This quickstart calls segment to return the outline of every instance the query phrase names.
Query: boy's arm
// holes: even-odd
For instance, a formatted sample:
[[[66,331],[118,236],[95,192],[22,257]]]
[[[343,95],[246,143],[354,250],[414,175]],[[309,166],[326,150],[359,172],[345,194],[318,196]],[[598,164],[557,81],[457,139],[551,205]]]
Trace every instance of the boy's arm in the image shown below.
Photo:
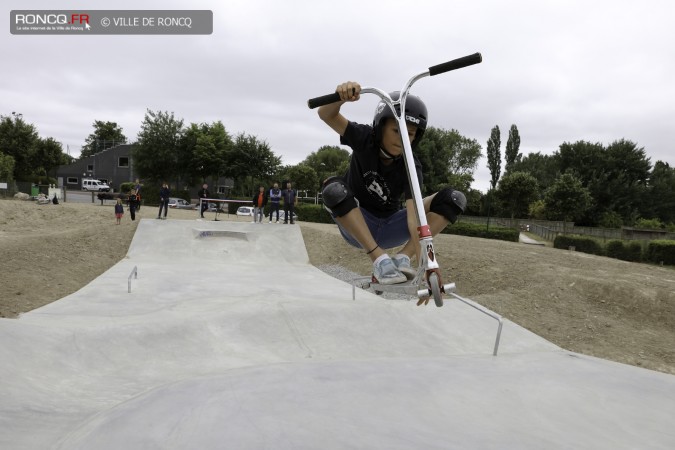
[[[341,106],[346,102],[351,102],[359,100],[361,88],[359,84],[355,82],[348,82],[340,84],[336,89],[336,93],[340,95],[341,101],[319,107],[318,112],[320,118],[335,131],[341,136],[344,134],[348,124],[348,120],[340,113]]]
[[[417,261],[420,261],[420,246],[418,242],[419,241],[418,230],[417,231],[418,224],[416,215],[414,202],[413,199],[407,199],[405,203],[407,214],[407,222],[411,241],[418,243],[415,246],[415,250]]]

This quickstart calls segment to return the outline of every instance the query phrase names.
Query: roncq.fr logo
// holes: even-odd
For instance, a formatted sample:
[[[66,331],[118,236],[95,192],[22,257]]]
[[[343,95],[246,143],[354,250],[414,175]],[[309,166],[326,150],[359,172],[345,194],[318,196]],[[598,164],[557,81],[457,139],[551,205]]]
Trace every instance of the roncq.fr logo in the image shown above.
[[[69,16],[65,14],[41,13],[31,13],[27,14],[16,14],[15,19],[15,25],[70,25],[75,24],[80,25],[84,24],[88,27],[90,18],[88,14],[84,14],[74,13]]]

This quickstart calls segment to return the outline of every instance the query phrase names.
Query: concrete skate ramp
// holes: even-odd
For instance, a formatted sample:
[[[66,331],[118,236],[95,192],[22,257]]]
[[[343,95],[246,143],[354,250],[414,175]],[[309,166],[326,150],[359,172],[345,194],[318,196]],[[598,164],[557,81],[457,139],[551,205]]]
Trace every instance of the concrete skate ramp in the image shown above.
[[[141,220],[127,257],[80,291],[14,320],[0,318],[0,449],[239,448],[311,449],[322,448],[675,448],[675,377],[567,352],[506,320],[498,356],[492,356],[497,322],[460,302],[448,299],[444,308],[418,308],[412,301],[388,301],[360,290],[353,302],[350,286],[310,266],[298,226],[223,222]],[[139,272],[128,294],[128,277],[135,266]]]

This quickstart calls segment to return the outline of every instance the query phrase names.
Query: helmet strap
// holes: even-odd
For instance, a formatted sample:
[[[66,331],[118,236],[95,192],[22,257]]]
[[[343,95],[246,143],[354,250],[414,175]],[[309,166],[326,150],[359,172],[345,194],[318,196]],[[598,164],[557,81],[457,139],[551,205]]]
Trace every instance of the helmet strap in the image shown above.
[[[396,160],[402,157],[400,155],[397,156],[393,155],[384,149],[385,148],[380,147],[380,156],[387,160]]]

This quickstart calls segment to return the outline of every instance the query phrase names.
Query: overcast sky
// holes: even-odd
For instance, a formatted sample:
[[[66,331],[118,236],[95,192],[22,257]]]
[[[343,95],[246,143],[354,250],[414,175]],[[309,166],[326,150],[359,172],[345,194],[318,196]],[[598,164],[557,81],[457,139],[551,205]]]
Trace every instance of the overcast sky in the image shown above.
[[[517,0],[309,1],[238,0],[212,1],[9,1],[2,2],[6,19],[1,37],[0,114],[21,113],[26,121],[35,125],[42,137],[52,137],[77,156],[95,120],[118,122],[127,138],[135,140],[147,109],[173,112],[187,124],[221,120],[232,136],[244,132],[265,140],[285,164],[296,164],[323,145],[338,145],[337,136],[305,105],[308,98],[329,93],[342,81],[352,80],[388,91],[398,90],[408,79],[433,65],[476,52],[482,53],[484,63],[419,81],[410,91],[426,101],[430,126],[454,130],[481,143],[484,154],[492,127],[500,125],[503,154],[511,124],[518,126],[522,153],[553,154],[561,143],[583,140],[605,144],[624,138],[644,148],[653,163],[660,159],[675,167],[675,25],[675,4],[672,0],[628,1],[616,0],[576,1]],[[91,10],[96,9],[204,9],[213,11],[214,27],[212,36],[33,36],[9,34],[10,11],[17,9]],[[371,95],[342,109],[350,120],[369,123],[378,99]],[[483,156],[475,175],[474,188],[486,191],[490,176]]]

